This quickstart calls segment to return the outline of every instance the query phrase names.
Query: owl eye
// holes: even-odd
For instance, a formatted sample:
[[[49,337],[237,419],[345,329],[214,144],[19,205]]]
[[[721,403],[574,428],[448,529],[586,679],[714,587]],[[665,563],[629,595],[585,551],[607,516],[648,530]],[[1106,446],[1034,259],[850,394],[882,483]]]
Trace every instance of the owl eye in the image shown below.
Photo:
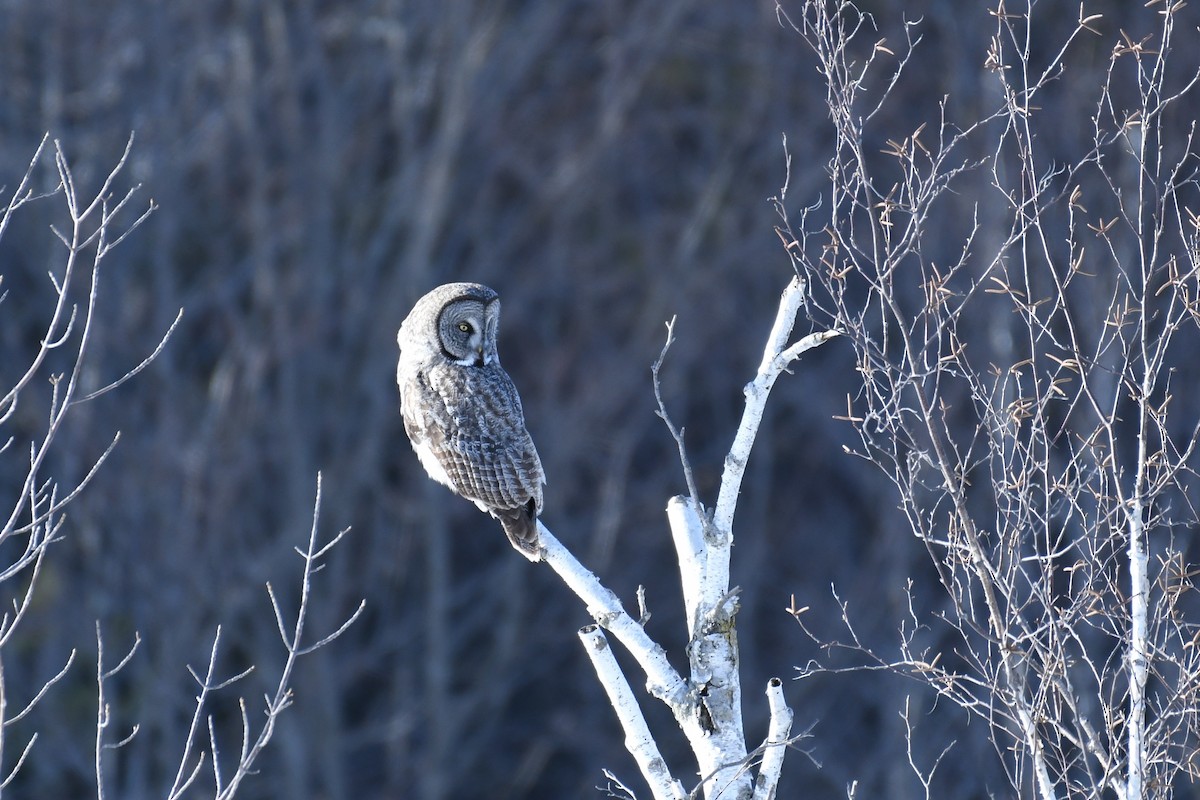
[[[456,326],[462,333],[469,334],[473,331],[472,327],[469,323],[465,322],[461,322]]]

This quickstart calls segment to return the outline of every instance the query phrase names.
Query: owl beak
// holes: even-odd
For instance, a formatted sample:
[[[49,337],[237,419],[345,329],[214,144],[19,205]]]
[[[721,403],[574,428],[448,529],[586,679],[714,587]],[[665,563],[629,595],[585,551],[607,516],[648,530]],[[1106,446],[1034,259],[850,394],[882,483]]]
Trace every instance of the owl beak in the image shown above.
[[[484,355],[483,346],[479,345],[475,350],[477,358],[476,359],[476,363],[482,365],[486,365],[487,361]]]

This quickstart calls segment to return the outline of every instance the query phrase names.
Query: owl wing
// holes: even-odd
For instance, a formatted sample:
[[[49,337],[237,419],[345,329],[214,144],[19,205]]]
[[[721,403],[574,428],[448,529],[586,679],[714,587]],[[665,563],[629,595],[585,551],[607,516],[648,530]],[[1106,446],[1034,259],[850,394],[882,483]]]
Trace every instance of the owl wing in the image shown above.
[[[443,466],[446,432],[448,425],[445,407],[435,403],[437,397],[424,373],[417,373],[401,384],[401,414],[406,433],[420,462],[431,478],[457,492],[458,488]]]
[[[544,475],[539,456],[525,425],[519,396],[509,376],[500,367],[470,368],[438,365],[417,376],[412,392],[422,398],[402,397],[402,408],[406,430],[430,476],[486,509],[514,509],[534,501],[536,513],[541,511]]]

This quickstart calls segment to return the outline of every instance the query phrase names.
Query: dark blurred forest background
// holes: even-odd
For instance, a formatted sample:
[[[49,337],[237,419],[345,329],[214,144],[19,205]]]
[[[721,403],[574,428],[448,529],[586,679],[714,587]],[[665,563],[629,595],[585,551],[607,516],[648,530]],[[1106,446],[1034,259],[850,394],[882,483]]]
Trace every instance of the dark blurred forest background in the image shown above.
[[[314,583],[310,626],[319,634],[334,628],[365,598],[367,611],[338,641],[300,661],[290,707],[242,798],[557,798],[598,796],[605,766],[638,785],[620,730],[574,634],[588,614],[552,574],[512,553],[497,525],[426,478],[402,433],[394,379],[396,329],[416,298],[441,281],[480,280],[503,298],[500,353],[519,390],[548,475],[545,522],[632,607],[637,586],[646,586],[651,634],[677,652],[686,639],[664,504],[685,489],[674,443],[656,413],[649,372],[673,316],[677,339],[663,370],[665,401],[686,435],[701,491],[713,491],[781,290],[793,274],[770,205],[791,170],[787,206],[794,211],[823,198],[831,137],[823,80],[803,39],[778,21],[775,2],[244,2],[4,0],[0,4],[0,184],[13,189],[46,131],[68,155],[80,190],[95,189],[136,134],[120,184],[159,209],[105,261],[88,378],[100,386],[140,362],[183,307],[183,320],[160,357],[132,382],[72,412],[56,440],[51,470],[65,482],[79,479],[119,429],[119,446],[70,510],[18,639],[3,652],[7,691],[22,703],[78,649],[78,662],[30,715],[8,729],[4,773],[34,730],[40,736],[9,794],[45,798],[94,797],[95,622],[114,653],[140,634],[144,644],[109,688],[115,731],[141,725],[135,739],[108,757],[108,790],[123,800],[164,796],[177,770],[197,688],[186,667],[204,668],[217,624],[222,625],[222,674],[258,669],[221,695],[215,723],[235,752],[239,694],[256,724],[283,658],[265,582],[294,608],[301,547],[310,528],[317,471],[323,472],[322,532],[352,527]],[[928,611],[940,603],[934,572],[879,470],[844,454],[846,397],[856,385],[853,354],[837,340],[810,354],[775,388],[747,476],[736,526],[733,583],[743,588],[739,628],[750,744],[765,733],[764,683],[817,655],[786,609],[793,597],[817,619],[837,620],[834,585],[869,645],[886,653],[908,613],[907,580]],[[938,797],[983,797],[1009,791],[987,731],[916,683],[887,673],[854,673],[787,683],[797,729],[812,729],[785,765],[780,797],[841,797],[855,780],[859,797],[921,797],[900,712],[911,701],[915,751],[925,764],[956,742],[937,774]],[[984,59],[996,25],[990,3],[863,0],[881,39],[903,44],[906,21],[921,43],[872,127],[882,143],[939,120],[943,97],[954,119],[978,119],[1000,102]],[[22,209],[0,241],[0,379],[23,366],[54,300],[46,272],[62,262],[60,197]],[[1083,149],[1115,37],[1152,30],[1154,13],[1122,0],[1091,0],[1099,34],[1074,43],[1051,93],[1053,123],[1038,132],[1049,153]],[[1031,52],[1060,47],[1080,13],[1077,0],[1033,3]],[[644,706],[677,776],[690,776],[687,751],[663,708]],[[19,492],[29,446],[0,455],[0,492]],[[32,401],[3,433],[20,441],[45,423]],[[1200,63],[1196,15],[1180,35],[1182,69]],[[983,170],[962,180],[966,215],[989,179]],[[34,173],[42,190],[58,181],[49,158]],[[1005,319],[973,318],[981,337]]]

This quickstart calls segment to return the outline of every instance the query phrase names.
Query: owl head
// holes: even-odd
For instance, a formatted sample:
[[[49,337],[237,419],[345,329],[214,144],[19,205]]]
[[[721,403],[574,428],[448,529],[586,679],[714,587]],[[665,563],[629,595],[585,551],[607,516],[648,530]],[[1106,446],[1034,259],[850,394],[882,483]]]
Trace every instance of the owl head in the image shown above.
[[[439,286],[420,298],[402,324],[397,338],[402,358],[417,361],[440,358],[462,366],[498,364],[496,341],[500,306],[498,294],[488,287],[475,283],[452,283]]]

